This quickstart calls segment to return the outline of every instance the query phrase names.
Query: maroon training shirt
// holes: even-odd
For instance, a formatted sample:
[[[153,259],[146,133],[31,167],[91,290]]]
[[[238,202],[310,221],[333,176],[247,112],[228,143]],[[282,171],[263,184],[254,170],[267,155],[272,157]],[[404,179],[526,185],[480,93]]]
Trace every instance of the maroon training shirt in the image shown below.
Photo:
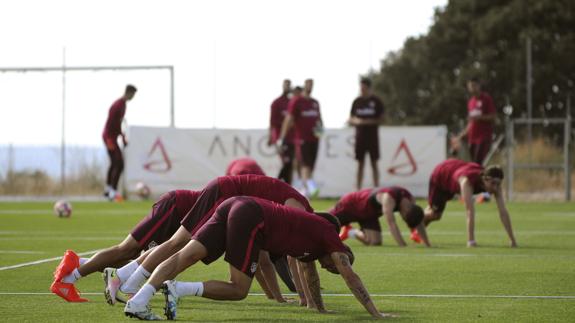
[[[282,95],[273,101],[271,108],[270,122],[271,134],[271,142],[274,143],[279,139],[283,122],[285,117],[287,116],[288,106],[290,100],[287,95]],[[293,128],[289,130],[284,139],[284,142],[288,143],[292,143],[294,134]]]
[[[265,173],[257,163],[256,161],[250,158],[239,158],[232,161],[228,166],[226,172],[226,176],[244,175],[248,174],[261,175],[265,176]]]
[[[467,136],[469,144],[477,144],[486,140],[490,140],[493,134],[494,122],[492,121],[471,120]],[[476,116],[480,115],[483,116],[496,113],[496,110],[491,96],[485,92],[481,92],[479,97],[472,96],[469,100],[467,105],[468,111],[468,116]]]
[[[314,130],[321,122],[321,118],[319,102],[312,98],[299,97],[291,99],[288,105],[288,113],[293,116],[295,132],[295,139],[299,141],[310,142],[317,142],[319,138],[315,135]]]
[[[434,186],[453,195],[460,193],[460,187],[458,179],[463,176],[467,177],[473,189],[475,194],[479,193],[484,191],[482,184],[480,173],[484,170],[481,165],[471,162],[467,162],[456,159],[449,159],[436,166],[431,175]]]
[[[116,139],[122,132],[121,129],[121,125],[125,114],[126,108],[126,102],[124,98],[120,98],[114,102],[110,108],[107,120],[104,128],[102,136],[106,138]]]
[[[313,212],[313,209],[306,198],[289,185],[278,179],[265,176],[248,174],[248,175],[218,177],[218,185],[220,193],[220,199],[235,196],[255,196],[280,203],[292,198],[301,203],[309,212]]]
[[[285,206],[266,200],[253,197],[252,199],[261,207],[264,218],[264,224],[262,230],[264,243],[262,248],[272,254],[283,255],[289,255],[300,259],[305,257],[305,261],[312,261],[324,255],[334,252],[346,252],[346,248],[341,241],[337,232],[333,224],[319,216],[297,209]]]
[[[406,198],[412,199],[411,193],[404,188],[397,186],[392,186],[388,187],[371,189],[365,189],[343,195],[334,208],[329,212],[337,217],[340,212],[352,217],[351,222],[357,221],[357,222],[365,220],[377,218],[382,215],[382,205],[376,200],[376,195],[380,193],[387,193],[394,199],[395,203],[394,212],[398,212],[401,199]]]
[[[360,96],[353,101],[350,115],[361,119],[372,120],[379,120],[384,112],[384,107],[382,102],[376,95],[371,95],[367,97]],[[356,142],[365,141],[372,141],[377,139],[378,125],[364,125],[362,126],[356,126]]]

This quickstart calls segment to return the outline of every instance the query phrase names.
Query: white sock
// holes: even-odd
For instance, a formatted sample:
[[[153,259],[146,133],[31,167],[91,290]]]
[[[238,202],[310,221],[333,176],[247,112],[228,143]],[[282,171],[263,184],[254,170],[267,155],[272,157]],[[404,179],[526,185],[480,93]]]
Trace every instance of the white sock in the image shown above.
[[[195,296],[202,296],[204,289],[203,283],[201,282],[176,282],[175,284],[177,296],[186,296],[190,295]]]
[[[82,277],[77,268],[76,267],[73,272],[62,279],[62,282],[65,283],[74,283],[79,279]]]
[[[117,276],[120,280],[122,282],[126,282],[132,274],[136,271],[140,264],[135,260],[132,261],[119,269],[117,269]]]
[[[87,261],[91,259],[89,258],[79,258],[79,265],[81,266],[87,262]]]
[[[136,305],[143,306],[147,305],[153,296],[155,294],[156,290],[153,286],[149,284],[145,284],[130,300],[130,302]]]
[[[350,229],[348,232],[348,237],[350,238],[354,238],[356,235],[358,231],[358,229]]]
[[[120,285],[120,290],[124,293],[132,294],[138,291],[140,287],[151,275],[144,267],[140,265],[124,284]]]

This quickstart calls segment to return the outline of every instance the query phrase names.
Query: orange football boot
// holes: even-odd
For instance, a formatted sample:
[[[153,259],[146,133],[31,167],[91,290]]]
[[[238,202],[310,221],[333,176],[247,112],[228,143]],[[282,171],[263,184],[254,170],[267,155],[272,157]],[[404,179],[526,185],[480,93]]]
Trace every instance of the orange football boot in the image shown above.
[[[58,281],[54,281],[50,288],[51,292],[61,297],[69,302],[87,302],[88,300],[84,298],[81,298],[78,292],[73,284],[69,283],[65,283]]]

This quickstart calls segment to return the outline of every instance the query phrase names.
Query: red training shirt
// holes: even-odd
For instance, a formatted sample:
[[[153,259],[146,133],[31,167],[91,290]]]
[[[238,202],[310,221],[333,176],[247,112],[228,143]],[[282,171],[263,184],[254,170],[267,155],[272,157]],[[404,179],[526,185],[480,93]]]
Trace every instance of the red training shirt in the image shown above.
[[[486,140],[490,140],[492,136],[494,127],[494,121],[470,120],[469,123],[469,127],[467,136],[469,144],[477,144]],[[469,117],[476,116],[483,116],[496,113],[496,110],[491,96],[485,92],[481,92],[478,97],[472,96],[469,100],[467,106]]]
[[[126,100],[122,97],[113,103],[109,110],[108,117],[102,135],[104,138],[108,138],[115,139],[122,133],[121,126],[125,114],[126,108]]]

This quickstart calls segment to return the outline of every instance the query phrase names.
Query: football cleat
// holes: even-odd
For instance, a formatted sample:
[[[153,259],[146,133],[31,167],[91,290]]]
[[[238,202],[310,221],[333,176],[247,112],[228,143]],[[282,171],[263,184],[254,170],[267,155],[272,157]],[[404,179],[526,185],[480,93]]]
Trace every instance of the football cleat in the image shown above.
[[[58,281],[54,281],[50,288],[51,292],[59,296],[69,302],[87,302],[88,300],[80,297],[78,292],[73,284],[69,283],[63,283]]]
[[[125,306],[124,311],[125,315],[132,318],[137,318],[140,320],[150,320],[148,321],[162,320],[162,318],[153,313],[149,305],[144,305],[140,306],[132,303],[133,302],[128,301]]]
[[[75,252],[71,250],[67,250],[62,258],[60,263],[54,272],[54,280],[59,282],[65,277],[70,274],[73,270],[79,267],[79,257]]]
[[[176,291],[176,285],[175,287],[176,282],[174,280],[170,280],[164,282],[162,286],[162,292],[165,297],[165,305],[164,309],[165,311],[165,315],[168,320],[175,320],[176,318],[177,308],[179,297]]]
[[[109,305],[114,305],[117,301],[121,303],[126,303],[126,301],[119,297],[118,293],[121,283],[120,279],[117,275],[117,270],[114,268],[105,268],[102,274],[104,280],[105,286],[105,290],[104,294],[106,301]]]
[[[411,234],[410,239],[416,243],[420,244],[421,242],[422,244],[422,240],[417,230],[415,229],[414,228],[411,232]]]
[[[352,226],[350,225],[343,225],[340,230],[339,236],[341,241],[347,240],[349,236],[349,232],[352,228]]]

